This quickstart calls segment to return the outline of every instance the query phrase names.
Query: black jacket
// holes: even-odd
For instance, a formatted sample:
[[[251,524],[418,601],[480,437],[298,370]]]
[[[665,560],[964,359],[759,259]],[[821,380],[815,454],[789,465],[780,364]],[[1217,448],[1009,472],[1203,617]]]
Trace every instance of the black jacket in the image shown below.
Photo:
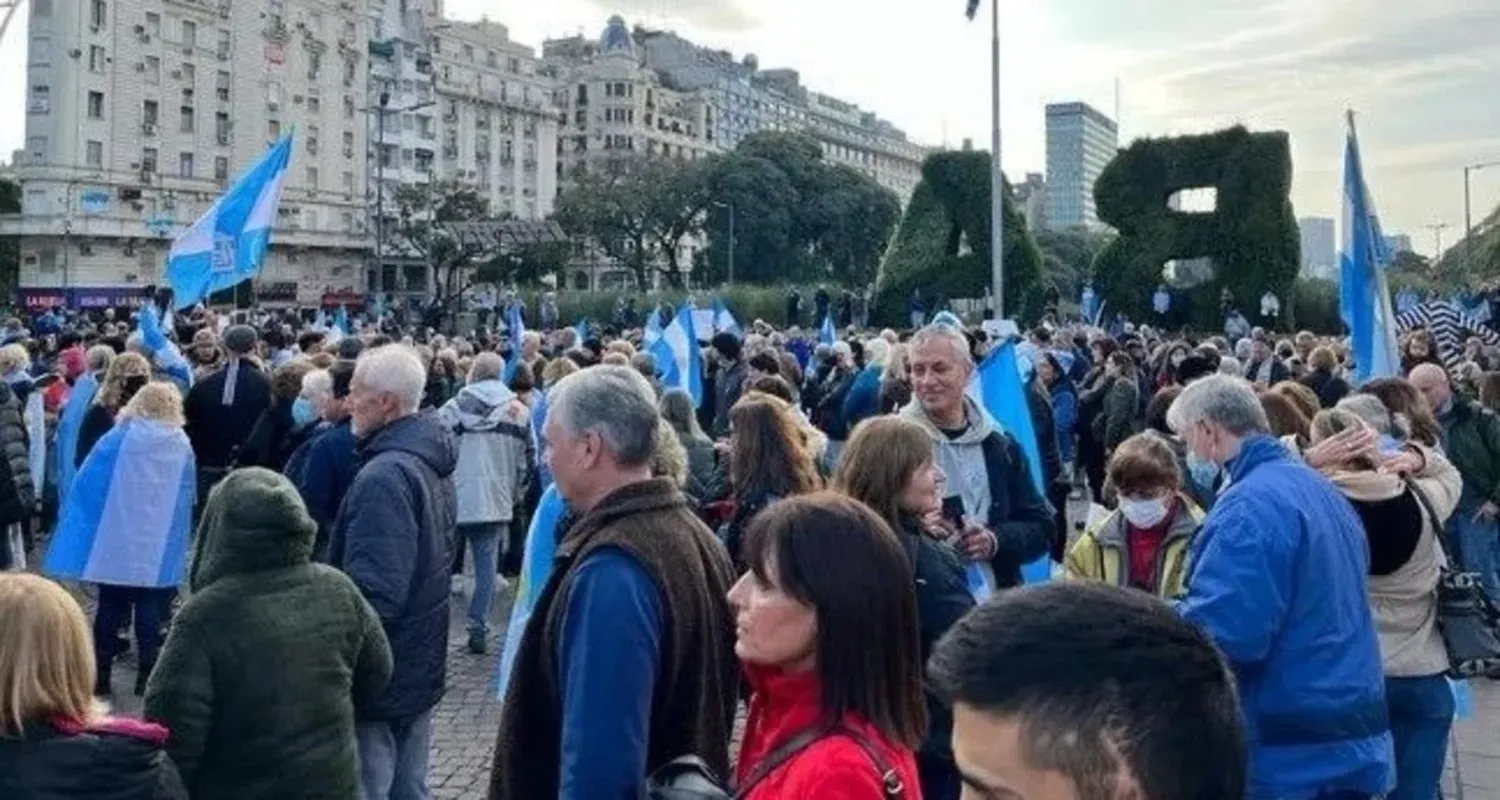
[[[359,442],[356,457],[360,465],[345,497],[330,540],[329,563],[349,574],[381,619],[393,655],[394,669],[389,685],[379,699],[360,711],[360,719],[401,721],[434,707],[445,689],[450,595],[449,570],[457,513],[453,475],[457,462],[457,446],[450,432],[429,413],[398,419]]]
[[[198,468],[223,468],[230,465],[236,451],[240,449],[263,412],[270,407],[272,396],[269,382],[264,374],[250,361],[243,359],[230,364],[192,387],[185,400],[186,432],[192,444]],[[223,403],[226,379],[230,369],[238,369],[233,402],[227,405]]]
[[[950,546],[923,534],[915,519],[902,519],[902,542],[914,570],[921,663],[925,665],[937,640],[976,604],[967,586],[965,569],[959,556]],[[952,722],[951,710],[929,689],[924,689],[928,713],[928,729],[919,754],[920,758],[945,762],[951,770],[952,758],[950,741]]]
[[[164,753],[165,731],[157,738],[135,730],[149,726],[108,720],[95,728],[76,733],[66,732],[49,723],[30,725],[21,737],[0,736],[0,798],[7,800],[187,800],[188,796],[173,764]]]
[[[7,386],[0,381],[0,525],[8,525],[30,518],[35,500],[35,488],[32,484],[28,454],[29,438],[23,416],[21,399]]]
[[[1314,391],[1317,395],[1322,408],[1327,409],[1334,407],[1338,401],[1349,394],[1351,389],[1346,381],[1326,371],[1317,370],[1308,373],[1301,379],[1301,383]]]
[[[1028,385],[1025,390],[1027,398],[1028,408],[1038,446],[1043,473],[1043,486],[1050,486],[1058,481],[1062,472],[1062,461],[1058,435],[1050,395],[1035,385]]]
[[[114,415],[104,406],[94,402],[87,410],[80,424],[75,453],[75,468],[81,467],[87,456],[98,441],[114,427]]]

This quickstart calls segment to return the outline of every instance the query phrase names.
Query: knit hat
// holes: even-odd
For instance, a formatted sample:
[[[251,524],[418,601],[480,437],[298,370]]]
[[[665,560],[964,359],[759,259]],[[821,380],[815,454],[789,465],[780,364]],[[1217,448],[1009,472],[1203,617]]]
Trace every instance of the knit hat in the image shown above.
[[[259,337],[253,327],[242,324],[237,324],[229,327],[225,332],[222,341],[226,349],[231,353],[239,355],[249,354],[254,348]]]
[[[262,468],[252,467],[233,471],[210,492],[199,528],[190,584],[195,592],[220,579],[231,575],[304,565],[311,560],[317,528],[294,485],[284,475]]]

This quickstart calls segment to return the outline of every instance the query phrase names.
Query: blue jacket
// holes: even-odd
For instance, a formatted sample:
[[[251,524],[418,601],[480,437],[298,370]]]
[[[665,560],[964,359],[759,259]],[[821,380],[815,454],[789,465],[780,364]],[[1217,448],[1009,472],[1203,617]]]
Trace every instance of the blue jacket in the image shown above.
[[[1245,440],[1239,455],[1226,466],[1232,483],[1218,499],[1191,546],[1187,590],[1178,608],[1184,617],[1203,628],[1225,654],[1236,675],[1250,741],[1250,800],[1308,800],[1322,793],[1347,792],[1378,796],[1394,784],[1392,740],[1386,715],[1381,657],[1365,588],[1368,554],[1363,528],[1352,506],[1324,477],[1292,458],[1277,440],[1264,435]]]
[[[1077,395],[1072,383],[1065,378],[1061,378],[1050,387],[1049,392],[1052,404],[1053,418],[1059,445],[1060,457],[1063,462],[1073,462],[1076,455],[1076,442],[1075,429],[1078,417],[1077,408]]]
[[[288,462],[284,473],[295,485],[318,529],[314,556],[321,560],[325,557],[325,550],[340,508],[356,472],[356,441],[348,419],[317,432],[294,451]]]
[[[379,616],[392,650],[394,668],[388,687],[376,701],[356,711],[360,720],[405,721],[437,705],[445,689],[449,617],[449,569],[457,512],[453,476],[458,452],[451,434],[430,414],[399,419],[360,440],[357,451],[359,467],[342,505],[330,541],[329,563],[347,573]]]
[[[871,365],[864,368],[855,378],[845,398],[842,413],[845,429],[852,430],[860,422],[869,417],[877,415],[880,410],[880,388],[883,366]]]

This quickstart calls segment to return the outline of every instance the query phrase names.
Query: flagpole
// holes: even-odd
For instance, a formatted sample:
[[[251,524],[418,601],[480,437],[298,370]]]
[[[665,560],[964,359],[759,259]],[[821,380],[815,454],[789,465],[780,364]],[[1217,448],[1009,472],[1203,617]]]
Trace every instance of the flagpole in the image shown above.
[[[991,0],[992,12],[992,82],[991,90],[992,146],[991,249],[993,309],[995,320],[1004,319],[1004,282],[1003,271],[1004,261],[1003,204],[1004,190],[1001,141],[1000,81],[1001,75],[999,10],[1000,0]]]

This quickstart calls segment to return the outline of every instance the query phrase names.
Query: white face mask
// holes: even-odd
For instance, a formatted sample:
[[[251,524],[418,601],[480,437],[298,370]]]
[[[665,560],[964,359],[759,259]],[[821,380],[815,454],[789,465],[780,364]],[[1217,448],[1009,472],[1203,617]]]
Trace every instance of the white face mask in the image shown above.
[[[1168,497],[1137,499],[1121,497],[1118,503],[1119,509],[1130,525],[1138,529],[1151,528],[1161,523],[1168,514]]]

